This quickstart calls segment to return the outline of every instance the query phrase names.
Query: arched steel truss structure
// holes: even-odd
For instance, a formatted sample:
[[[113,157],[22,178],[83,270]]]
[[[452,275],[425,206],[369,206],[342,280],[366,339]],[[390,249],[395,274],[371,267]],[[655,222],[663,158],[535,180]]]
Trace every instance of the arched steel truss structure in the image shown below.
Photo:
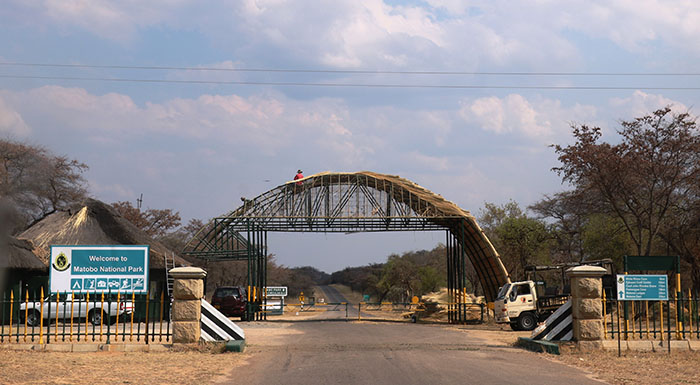
[[[267,232],[365,232],[388,231],[446,231],[448,290],[453,303],[448,314],[451,322],[465,321],[464,306],[460,306],[465,294],[467,258],[475,270],[488,302],[493,301],[498,288],[510,279],[496,251],[471,214],[452,203],[408,180],[395,176],[369,172],[341,173],[326,172],[310,176],[298,181],[290,181],[243,203],[241,207],[223,216],[215,218],[190,240],[183,253],[207,259],[248,259],[251,303],[256,304],[252,310],[256,318],[266,318],[259,311],[263,299],[259,294],[266,285]]]

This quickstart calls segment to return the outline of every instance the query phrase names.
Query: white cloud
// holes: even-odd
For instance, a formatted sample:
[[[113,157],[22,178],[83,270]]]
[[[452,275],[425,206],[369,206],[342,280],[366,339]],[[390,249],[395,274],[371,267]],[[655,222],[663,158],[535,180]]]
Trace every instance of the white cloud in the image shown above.
[[[124,186],[120,184],[103,184],[95,180],[91,179],[87,181],[89,185],[89,190],[97,196],[109,196],[113,200],[118,200],[120,201],[125,200],[129,201],[133,200],[135,196],[137,196],[136,192],[132,189]]]
[[[657,41],[662,41],[669,45],[692,51],[696,54],[700,54],[700,48],[697,44],[697,39],[700,34],[700,3],[693,1],[670,2],[658,0],[645,0],[639,1],[622,0],[611,2],[600,2],[593,4],[587,1],[580,1],[575,8],[577,16],[570,19],[570,26],[594,36],[603,36],[625,48],[633,51],[644,49],[645,45]]]
[[[412,151],[403,157],[406,162],[410,162],[415,167],[420,170],[426,169],[432,171],[439,171],[437,172],[447,171],[450,167],[450,159],[447,157],[440,157],[432,156],[421,153],[417,151]]]
[[[609,105],[625,120],[643,116],[666,106],[670,106],[675,113],[682,113],[691,112],[687,106],[680,102],[658,94],[651,94],[637,90],[631,96],[624,98],[611,98]]]
[[[20,114],[6,103],[2,97],[0,97],[0,134],[12,137],[25,137],[29,135],[31,131],[30,127],[25,122]]]
[[[461,117],[467,122],[476,124],[484,130],[502,134],[516,133],[528,137],[549,140],[554,136],[562,132],[562,128],[567,129],[570,122],[591,120],[596,114],[596,107],[577,104],[571,107],[562,107],[560,100],[537,98],[530,100],[518,94],[511,94],[502,98],[496,97],[485,97],[472,100],[463,100],[460,112]]]
[[[341,68],[457,68],[464,70],[494,66],[533,66],[537,68],[575,68],[582,60],[579,46],[565,34],[575,31],[592,38],[609,40],[628,51],[652,53],[654,44],[661,43],[686,53],[700,56],[700,45],[696,44],[700,33],[700,3],[695,1],[665,2],[660,0],[576,1],[562,2],[472,1],[430,0],[426,3],[398,4],[377,0],[338,0],[330,2],[267,0],[225,1],[164,0],[111,2],[104,0],[39,0],[32,2],[14,0],[8,6],[11,10],[5,12],[5,22],[31,22],[41,29],[56,27],[64,34],[79,34],[85,31],[109,40],[128,42],[139,38],[151,28],[195,31],[234,53],[234,57],[255,61],[273,51],[276,57],[303,63]]]

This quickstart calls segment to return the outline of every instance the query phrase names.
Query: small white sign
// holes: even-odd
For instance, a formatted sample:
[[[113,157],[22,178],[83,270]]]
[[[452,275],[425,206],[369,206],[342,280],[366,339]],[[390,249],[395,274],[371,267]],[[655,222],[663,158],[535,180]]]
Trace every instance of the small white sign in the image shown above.
[[[278,287],[266,287],[266,296],[269,297],[286,297],[288,292],[287,287],[283,287],[282,286]]]

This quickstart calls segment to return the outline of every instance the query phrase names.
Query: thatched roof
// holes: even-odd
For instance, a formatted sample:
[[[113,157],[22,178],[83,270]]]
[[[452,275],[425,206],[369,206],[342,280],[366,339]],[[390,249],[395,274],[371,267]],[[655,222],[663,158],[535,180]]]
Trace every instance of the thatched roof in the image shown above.
[[[47,267],[32,251],[33,247],[32,242],[24,239],[18,239],[10,236],[2,235],[0,238],[0,269],[21,269],[41,271],[46,271]]]
[[[19,237],[29,239],[34,243],[34,252],[48,267],[51,245],[150,245],[150,268],[165,268],[164,255],[169,257],[175,253],[160,242],[156,241],[119,214],[112,206],[98,200],[87,198],[83,204],[75,206],[67,210],[54,212],[32,226],[19,235]],[[190,265],[179,256],[175,256],[175,266],[185,266]]]

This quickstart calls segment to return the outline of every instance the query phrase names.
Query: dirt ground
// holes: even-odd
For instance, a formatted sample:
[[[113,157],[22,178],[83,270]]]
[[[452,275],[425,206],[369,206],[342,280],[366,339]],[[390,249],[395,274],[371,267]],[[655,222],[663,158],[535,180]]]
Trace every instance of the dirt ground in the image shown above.
[[[117,352],[71,353],[23,351],[11,351],[2,349],[0,353],[0,382],[8,384],[171,384],[214,383],[226,379],[226,374],[254,359],[253,349],[244,353],[228,353],[216,354],[210,349],[182,350],[169,352],[129,353]],[[700,362],[700,352],[676,352],[668,353],[626,352],[619,359],[616,352],[579,352],[564,345],[561,356],[541,355],[547,359],[578,368],[590,373],[592,377],[614,384],[700,384],[700,373],[698,369]],[[529,332],[513,332],[509,328],[491,324],[487,325],[433,325],[438,328],[455,328],[481,340],[490,345],[512,345],[519,336],[528,336]],[[272,323],[253,323],[246,331],[249,346],[281,344],[288,335],[300,333],[292,327],[293,323],[276,322]]]
[[[621,357],[617,357],[617,351],[578,352],[571,348],[564,348],[560,356],[549,356],[554,360],[579,368],[592,374],[598,378],[615,385],[638,384],[700,384],[700,371],[698,370],[700,362],[700,352],[687,351],[667,353],[641,352],[623,352]]]
[[[215,354],[208,352],[195,351],[134,353],[115,352],[71,353],[1,350],[0,355],[0,381],[4,384],[192,384],[196,383],[207,384],[217,381],[233,367],[243,364],[249,356],[231,353]]]

